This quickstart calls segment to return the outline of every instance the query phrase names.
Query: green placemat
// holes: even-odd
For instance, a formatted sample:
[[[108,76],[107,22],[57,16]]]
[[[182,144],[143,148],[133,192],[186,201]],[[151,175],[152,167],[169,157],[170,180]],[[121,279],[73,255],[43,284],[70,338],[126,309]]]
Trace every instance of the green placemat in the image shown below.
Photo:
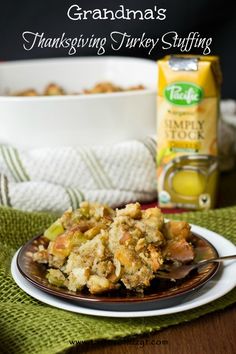
[[[9,270],[12,257],[15,251],[31,237],[39,233],[52,222],[55,217],[51,215],[39,213],[28,213],[5,208],[0,208],[0,284],[1,289],[0,302],[0,352],[13,354],[44,353],[57,353],[72,346],[71,341],[81,341],[123,338],[127,336],[146,333],[158,330],[168,326],[188,321],[216,310],[222,309],[236,301],[236,288],[225,296],[213,302],[196,309],[181,313],[157,317],[134,319],[116,319],[96,317],[76,314],[50,307],[32,298],[26,294],[14,283]],[[170,216],[176,219],[182,219],[206,227],[223,235],[236,244],[236,207],[232,207],[208,212],[193,212]]]

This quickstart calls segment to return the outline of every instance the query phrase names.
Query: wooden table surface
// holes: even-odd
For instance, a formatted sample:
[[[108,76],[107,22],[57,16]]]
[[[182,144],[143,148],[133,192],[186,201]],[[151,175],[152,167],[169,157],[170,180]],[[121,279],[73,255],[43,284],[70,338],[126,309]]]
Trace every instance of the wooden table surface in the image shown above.
[[[200,318],[186,323],[173,326],[150,335],[138,336],[131,339],[113,342],[104,341],[93,343],[86,343],[81,345],[77,348],[73,348],[70,352],[72,354],[78,353],[83,354],[87,353],[96,354],[150,354],[154,353],[163,354],[236,354],[236,304],[223,310],[215,312],[211,314],[200,317]]]
[[[129,339],[113,342],[104,341],[93,343],[86,343],[76,347],[69,351],[70,354],[80,353],[103,354],[170,354],[236,354],[236,304],[221,311],[217,311],[211,314],[206,315],[189,322],[173,326],[167,328],[149,335],[139,336]],[[236,205],[236,188],[235,184],[236,178],[236,172],[223,174],[221,178],[219,198],[220,206],[225,206]]]

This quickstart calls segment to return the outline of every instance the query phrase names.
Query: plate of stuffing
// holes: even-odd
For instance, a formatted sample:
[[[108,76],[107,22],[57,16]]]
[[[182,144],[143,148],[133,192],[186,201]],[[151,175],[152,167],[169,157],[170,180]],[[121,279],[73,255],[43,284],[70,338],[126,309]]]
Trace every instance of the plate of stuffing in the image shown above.
[[[171,311],[176,308],[185,306],[191,297],[197,300],[203,289],[214,288],[225,270],[216,263],[211,263],[194,270],[182,279],[167,279],[160,276],[170,266],[180,267],[218,256],[222,247],[217,245],[220,241],[224,243],[224,255],[229,254],[235,253],[235,247],[221,236],[200,227],[191,225],[184,221],[177,221],[165,220],[163,215],[158,208],[153,208],[142,210],[139,203],[128,204],[124,208],[114,210],[107,206],[95,203],[83,202],[77,210],[68,210],[45,231],[43,235],[36,236],[22,247],[14,257],[12,265],[13,277],[20,287],[34,297],[44,302],[51,304],[55,302],[60,304],[55,306],[77,312],[93,314],[97,311],[102,315],[106,315],[107,311],[112,313],[116,317],[127,317],[121,314],[136,313],[150,315],[150,312],[165,314],[167,309]],[[230,290],[229,284],[215,294],[209,295],[208,302]],[[206,302],[201,302],[196,301],[198,307]]]

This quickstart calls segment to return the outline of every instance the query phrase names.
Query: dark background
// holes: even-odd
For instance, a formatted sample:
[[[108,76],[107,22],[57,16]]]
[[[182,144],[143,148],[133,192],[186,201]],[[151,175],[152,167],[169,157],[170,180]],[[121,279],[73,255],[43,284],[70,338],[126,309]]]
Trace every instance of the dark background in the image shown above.
[[[35,48],[30,51],[24,51],[23,46],[22,32],[26,31],[39,32],[44,32],[46,37],[59,37],[64,31],[68,37],[75,37],[83,33],[85,37],[90,36],[94,33],[96,37],[108,37],[111,31],[125,31],[135,36],[139,36],[144,32],[151,37],[158,37],[169,31],[176,31],[182,37],[186,37],[190,31],[199,31],[202,37],[212,37],[213,41],[210,47],[213,54],[220,55],[224,81],[221,94],[225,98],[236,98],[235,80],[236,76],[236,2],[232,0],[219,1],[215,0],[149,0],[143,1],[125,0],[38,0],[0,1],[0,60],[12,60],[38,58],[59,57],[68,56],[66,49]],[[69,6],[77,3],[84,9],[106,8],[116,10],[121,4],[130,9],[141,9],[152,8],[156,5],[167,9],[167,18],[163,21],[154,20],[142,21],[137,20],[129,21],[92,20],[72,21],[66,16]],[[106,55],[115,55],[145,57],[155,60],[166,54],[178,53],[178,49],[161,51],[160,47],[153,51],[149,57],[146,49],[122,49],[116,53],[106,45]],[[76,55],[96,55],[95,49],[84,48],[79,50]],[[202,54],[199,49],[190,53]]]

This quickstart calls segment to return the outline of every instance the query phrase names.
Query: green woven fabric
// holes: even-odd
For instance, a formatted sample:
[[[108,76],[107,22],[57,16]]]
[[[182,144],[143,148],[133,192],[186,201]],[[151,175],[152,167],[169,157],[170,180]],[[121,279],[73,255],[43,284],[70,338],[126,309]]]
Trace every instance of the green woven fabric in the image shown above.
[[[0,208],[0,285],[1,289],[0,302],[0,344],[0,353],[22,354],[35,353],[57,353],[63,351],[71,346],[70,341],[81,341],[122,338],[126,336],[148,333],[172,325],[191,320],[198,317],[216,310],[222,309],[236,301],[236,289],[214,302],[186,312],[157,317],[134,319],[120,319],[102,318],[76,314],[50,307],[32,298],[26,294],[14,283],[9,270],[12,257],[15,251],[30,238],[41,231],[51,223],[55,216],[41,213],[28,213],[6,208]],[[232,241],[236,243],[236,207],[232,207],[208,212],[193,212],[170,216],[176,219],[182,219],[203,226],[220,233]]]

